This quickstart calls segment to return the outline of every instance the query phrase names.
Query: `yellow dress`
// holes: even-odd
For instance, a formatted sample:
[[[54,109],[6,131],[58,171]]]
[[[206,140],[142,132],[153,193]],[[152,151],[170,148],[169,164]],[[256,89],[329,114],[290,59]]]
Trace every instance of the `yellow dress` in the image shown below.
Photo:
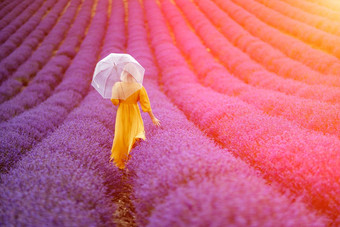
[[[136,140],[141,139],[146,140],[143,121],[141,115],[139,107],[137,103],[140,100],[141,107],[144,112],[149,112],[151,109],[150,102],[146,91],[144,87],[142,87],[135,92],[125,100],[119,99],[110,99],[114,105],[119,105],[116,116],[115,129],[115,133],[111,153],[110,161],[114,160],[113,161],[118,168],[124,169],[129,157],[129,154]]]

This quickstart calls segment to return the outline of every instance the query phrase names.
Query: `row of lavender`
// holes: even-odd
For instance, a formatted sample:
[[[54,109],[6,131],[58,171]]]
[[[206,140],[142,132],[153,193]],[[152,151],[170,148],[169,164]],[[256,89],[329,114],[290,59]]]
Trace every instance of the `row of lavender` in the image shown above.
[[[39,104],[29,109],[17,116],[0,124],[0,130],[4,142],[0,144],[1,151],[0,164],[1,171],[7,171],[14,163],[20,159],[21,155],[31,148],[40,141],[48,134],[55,130],[64,120],[72,109],[76,107],[86,94],[89,84],[92,66],[98,60],[92,54],[100,42],[101,37],[99,35],[90,37],[87,41],[82,43],[77,54],[74,58],[71,65],[67,69],[63,75],[63,79],[50,96],[44,98],[45,100]],[[89,1],[82,6],[88,10],[93,5],[93,1]],[[46,77],[46,85],[53,75]],[[79,23],[78,26],[83,26],[83,23]],[[35,97],[27,97],[32,100]],[[85,28],[79,27],[80,31]],[[70,64],[68,58],[65,59]],[[39,79],[44,80],[45,78]]]
[[[74,57],[84,36],[91,17],[91,8],[93,4],[93,1],[86,1],[81,5],[79,5],[80,1],[73,1],[74,5],[70,5],[69,9],[60,20],[57,25],[53,28],[38,49],[34,53],[31,58],[26,61],[22,70],[18,69],[21,73],[15,74],[8,80],[0,86],[0,91],[8,91],[3,93],[2,98],[6,97],[7,98],[14,92],[21,92],[9,100],[1,104],[0,105],[0,120],[4,121],[14,117],[31,108],[41,103],[52,94],[53,90],[61,81],[64,73],[71,64]],[[38,65],[33,63],[39,63],[40,68],[38,68],[35,76],[31,79],[29,73],[24,69],[26,65]],[[23,90],[23,83],[18,81],[18,77],[21,80],[31,80]],[[79,11],[77,15],[73,15],[77,7]],[[49,50],[45,50],[44,45],[48,46]],[[76,20],[70,21],[73,16]],[[72,13],[72,17],[68,13],[68,12]],[[39,60],[44,58],[43,62]],[[64,19],[68,21],[63,21]],[[64,38],[64,33],[66,33]],[[39,56],[35,58],[34,56]]]
[[[66,11],[63,15],[58,22],[39,45],[39,48],[33,51],[30,57],[19,65],[8,74],[9,78],[1,84],[0,89],[0,104],[7,100],[11,98],[18,93],[23,89],[30,84],[30,80],[35,77],[37,73],[41,70],[50,59],[53,55],[53,52],[58,48],[59,44],[63,41],[65,33],[68,31],[74,19],[77,15],[76,13],[80,3],[80,0],[79,1],[75,1],[68,7]],[[68,65],[69,61],[64,62]]]
[[[255,16],[233,2],[229,0],[215,0],[214,2],[223,10],[235,21],[241,25],[246,30],[254,36],[259,38],[265,42],[280,50],[283,53],[291,58],[303,63],[309,67],[322,73],[338,75],[340,71],[339,63],[339,59],[320,50],[311,48],[308,44],[289,35],[285,34],[261,21]]]
[[[320,7],[327,7],[327,8],[332,10],[335,11],[340,11],[340,7],[338,3],[338,2],[331,0],[307,0],[309,1],[313,3],[314,3]]]
[[[177,1],[177,2],[185,13],[190,22],[197,33],[206,45],[229,71],[235,76],[247,83],[253,86],[285,93],[284,94],[298,96],[304,98],[318,100],[338,105],[340,98],[340,89],[337,87],[331,87],[317,84],[311,85],[307,85],[302,82],[290,79],[283,78],[272,72],[268,72],[265,65],[276,61],[281,57],[275,57],[271,54],[265,55],[269,60],[261,60],[262,65],[258,63],[241,50],[237,48],[230,43],[227,38],[217,31],[213,25],[209,22],[202,13],[197,10],[193,11],[189,10],[194,6],[190,2],[184,1]],[[251,53],[256,52],[260,54],[261,47],[257,52],[256,50],[259,46],[256,41],[251,38],[242,35],[238,37],[237,36],[235,42],[244,47],[240,49],[250,49],[246,52]],[[288,66],[291,65],[282,63],[279,71],[288,71],[293,68]],[[308,72],[301,71],[300,72],[296,72],[293,74],[303,74]],[[215,12],[216,7],[207,7],[214,12]],[[232,30],[232,34],[238,34],[238,32]],[[333,83],[334,79],[330,79],[328,83]],[[229,31],[229,26],[224,29]],[[204,8],[207,6],[205,5],[200,7]],[[220,15],[218,14],[212,13],[212,15]],[[318,76],[322,78],[323,74]]]
[[[340,187],[338,182],[339,176],[337,169],[339,162],[338,154],[340,145],[338,138],[303,129],[280,117],[272,117],[243,102],[238,99],[217,93],[199,84],[195,75],[189,71],[185,61],[178,50],[170,47],[170,43],[165,43],[165,40],[171,40],[169,32],[165,24],[156,26],[154,22],[150,20],[150,36],[159,39],[158,43],[152,41],[152,45],[156,50],[156,54],[160,67],[163,71],[162,78],[164,90],[177,106],[184,111],[187,117],[218,142],[262,172],[267,180],[278,182],[282,188],[287,188],[298,195],[303,195],[304,201],[315,208],[328,214],[335,219],[339,215],[338,196]],[[162,21],[162,18],[155,18],[154,21]],[[193,100],[185,97],[195,97]]]
[[[340,34],[340,25],[339,21],[331,21],[326,18],[317,15],[313,15],[302,10],[298,8],[291,6],[288,4],[283,2],[277,1],[272,1],[272,2],[261,0],[256,0],[259,2],[263,4],[272,10],[276,11],[281,14],[288,17],[294,19],[292,20],[300,21],[318,29],[325,31],[325,32],[333,34],[339,36]]]
[[[49,11],[53,7],[56,2],[50,1],[46,1],[39,9],[36,13],[29,18],[22,26],[15,31],[15,33],[10,35],[0,47],[0,60],[4,59],[7,56],[22,43],[25,38],[38,26],[42,19],[42,18],[46,17]],[[10,34],[3,33],[0,35],[4,35],[8,36]],[[25,12],[22,13],[25,14]],[[5,36],[4,39],[6,38]]]
[[[312,45],[317,45],[321,49],[339,58],[340,58],[340,50],[339,46],[340,42],[340,37],[323,31],[310,26],[293,19],[284,16],[274,10],[270,9],[259,3],[255,1],[245,0],[231,0],[241,6],[248,11],[256,16],[269,25],[279,29],[300,39],[303,41]]]
[[[157,75],[147,77],[153,79],[145,81],[154,112],[162,121],[163,129],[155,129],[150,120],[145,121],[147,136],[147,142],[140,145],[133,150],[132,158],[127,167],[130,172],[131,182],[134,188],[134,202],[136,209],[138,225],[159,226],[182,226],[237,225],[265,226],[308,225],[321,226],[325,225],[325,220],[317,217],[303,206],[300,202],[292,203],[286,196],[282,195],[273,187],[266,185],[265,181],[257,176],[257,173],[239,159],[232,156],[227,150],[219,148],[213,141],[208,139],[195,125],[187,121],[186,116],[170,103],[157,86]],[[155,55],[163,75],[167,78],[184,77],[190,72],[186,67],[183,58],[172,43],[171,37],[167,35],[166,27],[160,11],[156,3],[152,0],[143,2],[151,39],[151,46],[155,51]],[[153,54],[147,47],[148,43],[146,37],[147,32],[144,23],[143,13],[140,4],[137,0],[128,0],[129,14],[128,33],[129,35],[127,51],[137,57],[147,69],[154,69]],[[191,91],[195,92],[196,88],[194,81],[182,81],[180,81],[191,87]],[[188,99],[188,97],[196,97],[197,93],[192,96],[186,96],[187,102],[196,102]],[[176,100],[185,98],[177,93]],[[168,84],[164,83],[164,88],[168,90]],[[172,84],[175,89],[179,84]],[[287,224],[287,218],[292,222]]]
[[[58,19],[58,23],[52,28],[50,30],[47,36],[45,36],[43,41],[38,44],[38,48],[32,52],[30,57],[17,65],[15,69],[11,69],[11,72],[6,76],[8,76],[7,80],[2,83],[0,87],[0,103],[1,103],[9,99],[18,93],[25,86],[30,83],[30,81],[36,74],[49,60],[53,56],[53,52],[57,50],[60,44],[63,40],[65,35],[74,21],[73,21],[77,15],[77,10],[81,2],[80,0],[72,2],[67,8],[64,14]]]
[[[302,126],[313,130],[336,135],[340,138],[340,114],[337,107],[327,103],[323,103],[318,100],[309,100],[283,94],[279,92],[268,90],[255,88],[235,78],[221,65],[216,63],[214,56],[207,52],[205,47],[194,33],[189,29],[180,13],[169,1],[162,1],[164,12],[173,30],[176,40],[177,45],[190,60],[196,72],[204,86],[209,86],[217,91],[231,96],[235,96],[244,101],[255,106],[259,109],[270,115],[277,116],[282,116],[297,123]],[[212,30],[204,29],[207,28],[213,29],[198,11],[191,2],[177,0],[187,17],[191,19],[195,18],[199,23],[200,28],[204,30],[204,34],[209,34],[214,36],[210,43],[219,43],[216,38],[219,37],[214,34]],[[219,15],[214,12],[209,15]],[[195,29],[200,29],[195,24]],[[302,86],[301,90],[307,86]],[[217,50],[217,44],[214,48]],[[295,90],[299,92],[300,88]],[[207,6],[206,9],[211,9]]]
[[[99,0],[97,14],[93,19],[87,36],[72,64],[66,72],[64,79],[53,95],[40,105],[2,125],[2,134],[7,129],[13,129],[9,134],[17,132],[13,139],[19,139],[10,146],[21,148],[29,153],[7,174],[2,176],[1,190],[4,191],[1,204],[8,209],[2,218],[8,223],[16,224],[31,223],[35,225],[46,223],[57,225],[112,225],[111,217],[114,207],[106,196],[114,196],[118,189],[119,175],[114,167],[107,162],[113,133],[114,109],[109,102],[104,102],[96,92],[92,90],[81,103],[82,98],[87,94],[87,90],[96,58],[104,32],[107,1]],[[174,107],[160,91],[155,80],[145,81],[154,111],[163,121],[164,128],[156,131],[149,120],[145,121],[148,134],[148,142],[143,144],[134,151],[134,155],[128,167],[132,174],[132,182],[135,188],[136,202],[139,224],[148,223],[155,226],[166,223],[171,224],[210,224],[212,218],[222,224],[227,219],[232,223],[240,225],[287,225],[287,218],[293,224],[324,226],[324,220],[316,217],[298,202],[292,204],[286,196],[282,196],[276,190],[265,185],[264,181],[256,176],[254,171],[209,140]],[[207,110],[211,109],[213,114],[219,113],[203,103],[206,109],[200,110],[196,100],[182,100],[184,105],[176,98],[187,97],[196,97],[197,88],[209,95],[210,89],[200,89],[194,74],[189,71],[180,53],[175,49],[169,36],[159,10],[154,2],[148,0],[145,4],[153,46],[164,77],[164,87],[173,101],[188,113],[188,104],[193,103],[195,108],[189,117],[197,123]],[[143,23],[142,12],[137,1],[129,1],[129,24],[128,51],[145,65],[148,73],[147,78],[156,79],[158,74],[153,62],[153,57],[147,47],[146,33]],[[122,1],[115,0],[101,57],[111,52],[123,52],[124,34]],[[25,136],[20,135],[20,130],[34,137],[28,137],[28,141],[36,143],[45,137],[44,140],[31,150],[23,145]],[[188,81],[184,86],[177,88],[178,84],[171,85],[171,79]],[[190,92],[177,97],[181,88],[186,88]],[[78,88],[72,82],[82,82]],[[54,133],[48,136],[58,125],[61,125]],[[48,121],[52,121],[53,125],[44,126]],[[210,97],[219,97],[212,92]],[[15,156],[14,163],[21,158]],[[178,68],[184,75],[178,75]],[[171,94],[170,89],[176,90]],[[192,142],[199,139],[199,143]],[[57,112],[52,114],[49,110]],[[69,113],[77,105],[76,109]]]
[[[2,1],[0,4],[1,4],[0,15],[0,19],[4,18],[8,13],[12,13],[12,10],[16,7],[14,6],[18,6],[18,2],[19,3],[23,1],[12,0],[14,1]]]
[[[123,2],[119,1],[112,2],[105,0],[100,0],[94,4],[98,6],[86,36],[80,47],[79,51],[69,69],[66,73],[63,81],[68,80],[83,82],[83,87],[79,88],[76,83],[67,83],[69,89],[74,93],[82,91],[82,95],[87,95],[83,101],[75,100],[79,106],[72,111],[58,129],[51,134],[44,137],[43,141],[29,151],[11,170],[8,174],[2,175],[0,188],[2,192],[0,197],[2,213],[0,219],[6,225],[24,225],[37,226],[41,225],[58,226],[110,226],[114,225],[112,217],[115,207],[111,200],[119,188],[119,173],[108,160],[109,156],[108,150],[111,143],[114,124],[114,110],[110,102],[102,100],[94,90],[87,94],[87,87],[97,58],[107,28],[105,41],[101,53],[102,58],[107,51],[122,52],[124,43],[124,13]],[[58,100],[60,104],[73,97],[66,94]],[[107,17],[111,18],[107,27]],[[111,15],[107,15],[111,7]],[[116,36],[118,41],[111,39]],[[116,26],[117,21],[122,24]]]
[[[196,3],[209,19],[230,42],[251,57],[255,61],[261,64],[267,70],[275,73],[275,74],[285,78],[290,78],[307,84],[318,85],[317,84],[331,86],[340,87],[340,80],[338,76],[332,75],[325,75],[308,67],[301,62],[290,58],[280,51],[269,44],[256,37],[255,37],[245,30],[242,26],[237,23],[226,13],[221,10],[217,5],[210,1],[195,1]],[[280,83],[280,81],[272,81],[275,82]]]
[[[0,22],[0,28],[2,31],[0,38],[0,43],[3,43],[8,37],[10,35],[19,27],[23,24],[24,24],[27,19],[34,14],[37,9],[39,8],[43,1],[36,1],[34,4],[34,1],[30,0],[26,1],[23,1],[23,2],[16,5],[15,9],[9,11],[11,12],[2,18]]]
[[[330,9],[322,5],[311,3],[313,2],[305,1],[301,1],[287,0],[283,0],[283,1],[292,6],[299,8],[304,11],[312,14],[326,18],[333,21],[339,21],[340,17],[339,13],[333,10],[334,8],[335,7],[331,7]],[[325,2],[327,1],[323,1],[320,3]]]
[[[18,67],[28,59],[33,53],[51,29],[57,22],[59,18],[59,16],[63,11],[66,7],[67,1],[63,0],[64,1],[59,1],[42,21],[25,39],[19,46],[15,46],[8,51],[11,53],[7,53],[6,50],[4,52],[5,54],[1,60],[0,65],[0,81],[1,83],[10,77],[12,73],[16,71]],[[6,45],[7,43],[3,44]]]

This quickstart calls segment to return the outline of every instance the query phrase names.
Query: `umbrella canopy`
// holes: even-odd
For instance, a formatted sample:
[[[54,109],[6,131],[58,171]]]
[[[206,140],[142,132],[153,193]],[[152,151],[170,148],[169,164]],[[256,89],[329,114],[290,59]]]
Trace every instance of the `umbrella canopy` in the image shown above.
[[[131,55],[127,54],[123,54],[111,53],[97,63],[94,73],[91,85],[101,94],[103,98],[114,99],[121,99],[125,100],[127,98],[135,92],[142,87],[143,79],[145,70]]]

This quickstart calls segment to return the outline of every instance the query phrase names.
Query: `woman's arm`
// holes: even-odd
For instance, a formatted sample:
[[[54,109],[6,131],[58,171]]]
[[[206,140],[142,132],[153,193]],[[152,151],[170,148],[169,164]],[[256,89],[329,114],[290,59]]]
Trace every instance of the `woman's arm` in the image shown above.
[[[154,125],[158,126],[159,127],[160,126],[160,122],[154,115],[151,109],[149,112],[148,110],[148,113]]]

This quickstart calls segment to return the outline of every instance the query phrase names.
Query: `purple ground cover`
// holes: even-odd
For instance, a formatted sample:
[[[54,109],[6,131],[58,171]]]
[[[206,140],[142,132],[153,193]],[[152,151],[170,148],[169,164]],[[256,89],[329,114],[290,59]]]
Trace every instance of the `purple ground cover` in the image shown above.
[[[39,45],[47,34],[48,34],[52,27],[56,24],[59,17],[61,13],[66,5],[68,1],[66,0],[62,0],[57,2],[48,14],[40,24],[35,28],[18,48],[0,62],[0,84],[11,75],[13,71],[15,71],[19,65],[20,65],[24,62],[32,55],[34,51]]]
[[[75,19],[77,16],[78,8],[81,2],[80,0],[76,0],[71,3],[65,12],[54,27],[40,44],[38,48],[34,52],[26,61],[19,66],[17,68],[9,78],[1,84],[0,89],[0,103],[2,103],[10,98],[19,92],[20,92],[21,88],[29,83],[31,79],[35,77],[38,71],[41,70],[50,59],[53,55],[56,50],[61,44]]]
[[[193,7],[195,7],[191,2],[177,0],[176,3],[181,7],[187,18],[189,18],[192,25],[206,45],[220,60],[231,73],[242,80],[251,85],[262,88],[274,90],[288,94],[316,100],[339,104],[340,100],[340,93],[339,88],[319,85],[308,86],[302,82],[286,78],[283,78],[272,72],[268,71],[265,67],[254,60],[231,43],[217,30],[215,28],[203,14]],[[252,40],[246,40],[248,44],[252,44]]]
[[[11,0],[13,1],[7,0],[9,1],[2,1],[0,4],[1,4],[0,15],[0,21],[3,18],[9,13],[17,6],[19,5],[17,4],[23,1],[15,0]]]
[[[281,32],[277,29],[271,26],[269,26],[254,15],[232,1],[230,0],[213,0],[217,5],[237,22],[253,35],[268,43],[278,49],[286,55],[293,59],[303,62],[306,65],[325,74],[338,75],[340,72],[340,63],[338,58],[318,49],[315,49],[300,40]]]
[[[33,0],[26,0],[28,1],[23,1],[16,5],[16,7],[12,10],[5,16],[1,19],[0,24],[1,33],[0,44],[1,44],[9,37],[6,35],[9,35],[17,29],[24,21],[22,18],[27,18],[32,15],[34,11],[30,12],[30,9],[34,8],[43,2],[38,0],[36,5]]]
[[[219,148],[214,142],[210,140],[174,106],[168,100],[160,91],[157,85],[157,76],[150,76],[152,81],[146,79],[145,83],[155,115],[161,119],[163,125],[162,129],[156,129],[148,118],[145,122],[147,134],[147,141],[142,143],[132,151],[132,158],[127,167],[131,173],[131,180],[134,187],[134,202],[137,214],[137,224],[141,226],[147,225],[152,226],[189,226],[213,224],[217,226],[222,225],[252,225],[256,226],[285,225],[288,218],[296,225],[300,224],[304,225],[308,224],[323,225],[323,220],[317,217],[306,209],[300,202],[292,203],[288,198],[266,184],[264,180],[258,177],[255,171],[240,160],[235,158],[226,150]],[[129,0],[129,15],[133,15],[129,20],[128,32],[129,36],[127,51],[138,57],[140,61],[144,61],[144,66],[154,68],[153,57],[150,51],[144,48],[148,46],[143,20],[143,12],[138,1]],[[152,1],[145,1],[145,6],[149,14],[154,16],[158,12],[153,9],[158,6]]]
[[[4,143],[0,143],[0,148],[2,151],[0,158],[0,166],[1,172],[6,171],[19,159],[21,155],[31,148],[48,134],[55,130],[56,127],[62,123],[72,109],[76,107],[86,94],[91,80],[92,70],[97,60],[95,53],[99,50],[107,19],[106,14],[100,12],[106,12],[106,4],[108,3],[103,0],[103,4],[100,4],[94,17],[92,18],[90,27],[86,36],[80,47],[79,51],[72,64],[65,73],[63,80],[56,88],[53,94],[49,98],[39,105],[10,120],[0,124],[0,131],[3,136]]]
[[[237,99],[216,93],[210,89],[200,86],[196,77],[189,69],[179,50],[175,48],[162,18],[155,19],[156,12],[148,6],[147,16],[150,27],[151,44],[155,50],[158,63],[162,71],[162,80],[164,90],[172,100],[186,115],[190,119],[209,135],[236,155],[241,157],[257,169],[269,180],[279,182],[283,188],[288,188],[293,192],[304,196],[304,201],[318,209],[328,214],[333,218],[337,217],[339,211],[337,205],[338,201],[336,197],[340,188],[336,180],[339,176],[337,155],[339,151],[340,143],[337,137],[324,135],[300,128],[281,118],[275,117],[270,117],[251,106]],[[187,99],[183,97],[195,97],[195,99]],[[162,34],[162,36],[155,35]]]
[[[220,32],[232,43],[246,53],[253,59],[265,66],[270,71],[274,72],[279,76],[286,78],[291,78],[295,80],[301,81],[307,84],[321,84],[340,87],[340,78],[335,75],[326,75],[312,69],[298,61],[290,58],[269,44],[256,37],[253,36],[240,25],[236,22],[225,12],[212,2],[204,0],[196,0],[195,2],[199,8],[209,19],[215,26],[220,28]],[[244,40],[241,42],[238,40],[240,39]]]
[[[18,12],[21,6],[31,1],[0,1],[0,14],[6,8],[12,11],[0,16],[0,25],[12,32],[0,47],[0,87],[5,101],[0,108],[0,223],[9,226],[115,226],[114,218],[129,195],[126,188],[132,188],[131,199],[134,205],[137,226],[327,226],[340,224],[339,212],[340,174],[338,167],[340,163],[339,116],[338,89],[333,75],[321,79],[327,86],[311,85],[281,78],[286,73],[293,73],[291,62],[300,61],[307,65],[309,57],[298,48],[299,57],[287,61],[287,66],[267,72],[261,58],[255,61],[257,47],[269,48],[269,42],[256,45],[251,35],[235,23],[218,24],[226,14],[207,1],[195,0],[199,7],[187,1],[149,0],[88,0],[80,1],[60,0],[54,5],[48,0],[33,10]],[[152,123],[147,113],[142,113],[147,139],[134,148],[125,173],[118,170],[109,159],[114,132],[116,107],[108,100],[104,100],[90,85],[95,63],[111,52],[127,52],[136,58],[146,69],[144,85],[149,95],[153,111],[163,126],[157,129]],[[337,61],[326,53],[318,65],[309,67],[322,73],[338,72]],[[241,17],[238,22],[250,16],[230,1],[226,1],[236,13],[229,17]],[[217,32],[232,27],[233,32],[226,36]],[[11,16],[14,21],[27,17],[26,23],[8,21]],[[268,54],[266,61],[275,61],[269,59],[279,56]],[[206,8],[205,14],[198,12],[201,6]],[[50,12],[42,13],[51,4]],[[326,61],[330,69],[322,66]],[[225,6],[221,0],[218,4]]]
[[[25,22],[32,16],[33,16],[43,3],[43,1],[41,0],[37,0],[39,1],[33,1],[28,5],[22,8],[19,16],[14,16],[11,21],[10,24],[5,27],[1,29],[0,42],[2,44],[14,33],[21,27],[22,27]],[[25,3],[29,1],[24,1]],[[1,22],[3,21],[2,19]]]
[[[57,1],[49,0],[44,3],[34,15],[30,17],[28,21],[21,27],[3,43],[0,47],[0,61],[5,57],[7,56],[20,45],[23,41],[38,25],[41,21],[44,15],[45,16],[46,15],[48,10],[52,8],[56,2]]]
[[[60,127],[54,132],[48,136],[24,157],[17,164],[9,174],[3,175],[3,183],[0,187],[8,196],[0,197],[2,206],[6,208],[2,218],[8,225],[20,225],[27,222],[37,225],[45,224],[69,226],[113,226],[112,216],[115,207],[111,200],[120,190],[121,173],[109,162],[110,148],[112,142],[116,106],[115,108],[109,100],[103,100],[95,90],[91,89],[89,93],[76,109],[72,111]],[[124,12],[123,3],[115,0],[112,5],[111,15],[107,29],[105,39],[101,53],[101,59],[108,50],[116,52],[124,51],[125,37],[125,26],[114,26],[117,21],[124,22]],[[102,6],[98,13],[105,14],[103,10],[107,8],[107,1],[101,1],[97,4]],[[34,185],[37,181],[45,183],[38,186]],[[20,186],[22,182],[27,182],[24,188]],[[117,37],[113,42],[112,33]],[[69,186],[66,182],[72,182]],[[58,211],[57,215],[52,211]],[[51,187],[55,188],[51,192]]]
[[[73,57],[75,56],[77,49],[80,45],[86,29],[90,22],[92,4],[93,6],[93,1],[87,1],[82,4],[80,11],[71,27],[69,29],[67,35],[52,58],[37,74],[27,86],[23,89],[23,85],[17,82],[18,86],[16,90],[24,90],[11,99],[5,102],[0,105],[0,121],[7,120],[37,105],[50,96],[54,89],[61,80],[66,69],[71,65]],[[5,88],[5,82],[0,88]],[[53,31],[49,34],[53,35]]]
[[[249,85],[238,79],[220,64],[215,61],[214,56],[208,53],[205,46],[201,43],[198,37],[190,30],[181,14],[170,1],[162,1],[162,7],[166,18],[173,29],[172,31],[176,38],[177,45],[185,56],[189,59],[196,74],[204,86],[210,87],[221,93],[237,97],[241,100],[253,105],[267,114],[274,116],[281,116],[306,128],[322,132],[326,134],[334,134],[340,138],[340,107],[327,103],[319,102],[320,98],[315,100],[304,99],[293,95],[299,94],[301,89],[305,91],[310,90],[316,91],[317,87],[311,87],[307,85],[299,87],[296,92],[290,95],[286,95],[280,92],[254,87]],[[200,18],[195,13],[195,6],[191,4],[186,6],[187,10],[186,15],[190,15],[189,11],[196,16],[191,18]],[[203,19],[198,21],[202,24]]]

